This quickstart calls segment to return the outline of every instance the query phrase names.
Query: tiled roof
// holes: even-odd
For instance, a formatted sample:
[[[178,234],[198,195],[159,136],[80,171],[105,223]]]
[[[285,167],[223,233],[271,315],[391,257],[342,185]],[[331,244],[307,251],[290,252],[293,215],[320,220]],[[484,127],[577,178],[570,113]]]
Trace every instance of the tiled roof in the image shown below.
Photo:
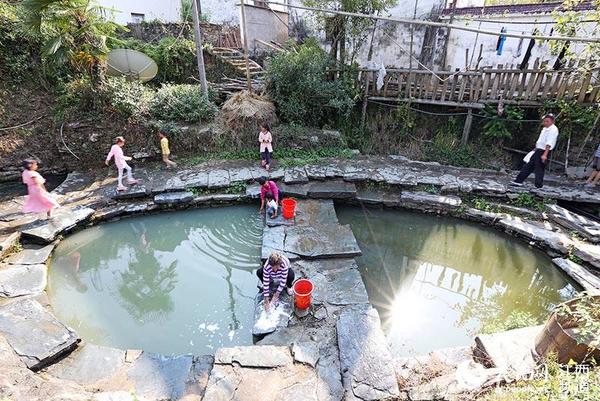
[[[543,14],[550,13],[557,8],[562,8],[562,2],[552,2],[550,3],[526,4],[499,5],[480,7],[463,7],[454,9],[454,15],[494,15],[510,13],[511,14]],[[586,1],[574,7],[573,10],[580,11],[590,10],[595,8],[593,1]],[[449,7],[443,10],[442,15],[449,15],[453,12]]]

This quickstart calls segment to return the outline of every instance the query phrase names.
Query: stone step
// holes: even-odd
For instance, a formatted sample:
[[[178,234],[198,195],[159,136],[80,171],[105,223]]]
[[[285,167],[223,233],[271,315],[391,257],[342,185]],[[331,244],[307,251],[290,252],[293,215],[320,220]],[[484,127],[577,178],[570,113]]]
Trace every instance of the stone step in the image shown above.
[[[22,231],[23,237],[38,243],[50,243],[57,239],[59,235],[62,235],[84,221],[90,218],[94,212],[93,208],[86,207],[71,210],[67,208],[60,208],[50,220],[46,220],[36,223],[29,228]]]
[[[0,306],[0,332],[29,369],[38,370],[55,362],[68,354],[75,349],[80,340],[77,334],[60,322],[38,302],[30,298],[26,298]]]
[[[19,252],[13,254],[5,260],[3,261],[8,264],[25,265],[44,264],[50,256],[54,248],[54,243],[46,246],[27,245]]]
[[[10,234],[0,235],[0,261],[14,250],[13,249],[19,244],[21,234],[18,232],[14,232]]]
[[[4,265],[0,264],[0,297],[12,298],[14,297],[39,294],[45,290],[47,283],[47,269],[45,264],[29,264],[25,265],[15,264],[8,264]]]
[[[585,217],[570,211],[558,205],[547,205],[549,218],[564,227],[570,230],[574,230],[587,240],[594,243],[600,242],[600,223],[598,223]]]

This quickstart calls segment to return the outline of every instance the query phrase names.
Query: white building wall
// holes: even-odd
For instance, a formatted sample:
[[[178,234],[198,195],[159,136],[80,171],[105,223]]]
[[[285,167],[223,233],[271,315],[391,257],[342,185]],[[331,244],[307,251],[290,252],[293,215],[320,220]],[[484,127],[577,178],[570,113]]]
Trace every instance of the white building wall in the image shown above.
[[[452,30],[449,38],[447,58],[447,64],[455,68],[474,68],[502,64],[506,67],[511,65],[518,66],[524,58],[530,39],[523,39],[507,37],[504,43],[502,54],[498,55],[496,51],[499,36],[486,35],[456,30]],[[520,15],[514,14],[506,15],[486,15],[486,19],[493,20],[499,22],[488,22],[470,21],[464,16],[457,16],[453,24],[479,28],[499,32],[504,26],[509,33],[526,34],[532,34],[536,26],[542,35],[551,35],[554,19],[551,14],[538,15],[526,14]],[[539,56],[540,61],[547,61],[552,66],[556,59],[556,55],[552,53],[548,41],[536,40],[529,59],[530,67]],[[576,51],[581,46],[572,42],[570,50]],[[530,23],[517,24],[514,22],[532,22],[537,20],[538,24]],[[479,63],[478,58],[481,45],[483,46]],[[469,56],[466,60],[466,49],[469,49]],[[551,22],[548,24],[539,24],[543,22]],[[582,31],[577,34],[582,36]]]
[[[145,21],[159,20],[165,22],[178,22],[181,20],[180,15],[180,0],[96,0],[99,5],[110,9],[108,17],[112,19],[117,23],[125,25],[131,22],[136,22],[132,17],[132,13],[143,14]]]

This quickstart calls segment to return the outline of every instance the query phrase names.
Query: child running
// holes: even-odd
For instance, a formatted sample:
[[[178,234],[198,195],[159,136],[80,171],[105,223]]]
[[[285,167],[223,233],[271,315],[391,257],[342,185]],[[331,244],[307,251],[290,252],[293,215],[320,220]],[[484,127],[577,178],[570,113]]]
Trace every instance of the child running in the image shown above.
[[[53,209],[59,207],[59,205],[55,199],[48,193],[44,186],[45,180],[37,171],[38,167],[37,161],[32,159],[28,159],[23,161],[24,170],[22,174],[22,182],[27,185],[28,194],[22,208],[23,213],[35,213],[46,212],[47,217],[49,220],[52,216]]]
[[[270,127],[268,123],[262,123],[260,126],[260,131],[258,140],[260,144],[261,166],[268,170],[270,167],[272,154],[273,150],[272,145],[272,135],[270,131]]]
[[[125,139],[121,136],[119,136],[114,139],[115,144],[111,148],[104,163],[108,166],[111,159],[114,157],[116,166],[118,170],[118,182],[117,191],[124,191],[128,188],[123,185],[122,181],[123,177],[123,170],[127,170],[127,182],[130,186],[138,183],[138,181],[133,178],[131,167],[127,163],[127,161],[131,160],[131,157],[125,156],[123,152],[122,148],[125,144]]]
[[[159,131],[160,145],[161,149],[162,159],[165,164],[167,168],[175,167],[178,165],[177,164],[169,159],[170,154],[169,141],[166,135],[163,131]]]
[[[267,192],[265,195],[267,211],[266,212],[268,216],[272,219],[276,218],[278,213],[278,204],[275,200],[272,192]]]

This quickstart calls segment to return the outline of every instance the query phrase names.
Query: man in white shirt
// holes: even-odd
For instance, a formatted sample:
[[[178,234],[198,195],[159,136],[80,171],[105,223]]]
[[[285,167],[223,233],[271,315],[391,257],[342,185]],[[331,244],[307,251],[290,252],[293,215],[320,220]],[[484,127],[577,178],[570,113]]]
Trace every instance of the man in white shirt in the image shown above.
[[[548,114],[543,117],[542,125],[543,126],[533,154],[528,162],[524,165],[514,181],[510,184],[517,186],[522,186],[523,181],[533,172],[535,172],[535,187],[540,189],[543,185],[543,181],[546,162],[548,160],[550,153],[555,148],[559,132],[555,124],[555,116],[552,114]]]

